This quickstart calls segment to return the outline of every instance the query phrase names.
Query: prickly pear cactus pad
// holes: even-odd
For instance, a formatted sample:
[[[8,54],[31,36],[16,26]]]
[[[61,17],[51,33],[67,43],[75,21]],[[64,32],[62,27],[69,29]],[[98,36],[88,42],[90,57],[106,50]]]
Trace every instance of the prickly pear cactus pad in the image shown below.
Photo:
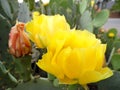
[[[118,35],[118,30],[114,28],[107,30],[104,28],[104,24],[106,23],[109,18],[109,15],[111,11],[106,8],[106,5],[111,1],[107,0],[36,0],[23,0],[23,2],[17,2],[20,0],[0,0],[0,90],[120,90],[120,38]]]
[[[10,65],[8,64],[12,63],[12,59],[11,56],[8,51],[8,42],[9,34],[11,26],[10,24],[4,16],[0,15],[0,22],[1,20],[0,25],[0,29],[1,27],[0,32],[0,60],[2,60],[4,64],[7,64],[5,65],[9,67]]]

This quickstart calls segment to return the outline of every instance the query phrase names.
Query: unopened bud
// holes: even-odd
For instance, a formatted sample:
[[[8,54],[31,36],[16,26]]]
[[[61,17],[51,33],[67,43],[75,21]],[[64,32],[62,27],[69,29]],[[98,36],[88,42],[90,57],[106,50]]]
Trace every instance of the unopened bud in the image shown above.
[[[106,32],[105,31],[105,29],[104,28],[100,28],[99,32],[102,33]]]
[[[97,11],[98,7],[97,5],[94,5],[94,10]]]
[[[9,35],[9,44],[8,42],[9,46],[9,49],[10,53],[16,57],[24,56],[25,55],[30,53],[31,51],[31,44],[29,40],[25,31],[24,30],[25,24],[23,23],[17,23],[16,25],[12,27]]]

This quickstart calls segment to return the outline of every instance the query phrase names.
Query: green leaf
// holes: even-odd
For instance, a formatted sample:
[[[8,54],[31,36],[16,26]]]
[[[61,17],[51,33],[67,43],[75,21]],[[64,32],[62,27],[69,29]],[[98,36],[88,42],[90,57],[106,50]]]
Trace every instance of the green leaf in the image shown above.
[[[93,27],[91,23],[92,18],[91,17],[91,12],[89,12],[88,10],[84,12],[81,17],[80,20],[81,29],[86,29],[91,32],[93,32]]]
[[[28,2],[28,0],[24,0],[24,2]]]
[[[17,82],[16,78],[7,70],[6,69],[2,62],[0,60],[0,87],[2,87],[6,88],[16,86]]]
[[[8,0],[9,3],[11,8],[11,13],[13,17],[11,21],[9,22],[13,25],[15,25],[16,21],[16,20],[18,16],[19,5],[18,0]]]
[[[7,71],[5,67],[4,66],[0,60],[0,71],[1,71],[5,74]]]
[[[117,40],[114,42],[114,46],[116,50],[120,48],[120,40]]]
[[[24,56],[19,58],[14,58],[14,60],[16,67],[16,71],[23,80],[24,81],[29,81],[31,78],[31,56],[29,55]]]
[[[88,26],[87,25],[85,29],[91,32],[93,32],[93,27],[92,23],[89,23]]]
[[[114,54],[111,59],[111,63],[114,70],[120,70],[120,54]]]
[[[26,83],[22,83],[20,84],[15,88],[12,90],[63,90],[60,88],[54,87],[51,82],[47,79],[43,78],[39,78],[37,79],[35,80],[37,81],[30,81]]]
[[[120,90],[120,72],[115,71],[113,76],[107,79],[101,81],[97,83],[98,90]]]
[[[50,1],[49,5],[53,5],[54,4],[59,5],[58,8],[60,6],[64,8],[65,9],[72,7],[73,1],[74,0],[50,0]]]
[[[109,11],[107,10],[102,10],[101,12],[97,13],[93,20],[93,22],[92,22],[95,27],[100,27],[106,23],[109,17]]]
[[[57,78],[53,75],[48,73],[48,78],[49,80],[53,80]]]
[[[72,84],[74,85],[69,85],[68,88],[68,90],[79,90],[77,89],[81,86],[77,84]]]
[[[27,5],[27,3],[23,2],[20,6],[18,16],[18,21],[22,22],[26,22],[25,23],[30,20],[30,13],[29,9]]]
[[[12,19],[11,9],[9,4],[7,0],[0,0],[0,4],[1,4],[4,11],[9,18]]]
[[[3,61],[5,66],[10,69],[13,68],[14,65],[12,65],[13,59],[12,61],[12,56],[9,54],[8,49],[8,44],[9,34],[11,26],[8,20],[9,19],[7,19],[2,15],[0,13],[0,29],[1,27],[0,34],[0,60]]]
[[[8,73],[8,75],[11,81],[16,83],[17,85],[18,82],[14,76],[10,73]]]
[[[30,11],[34,10],[35,6],[35,0],[28,0],[29,4],[29,9]]]
[[[80,5],[79,9],[81,14],[83,14],[87,7],[87,0],[82,0],[79,5]]]
[[[115,48],[113,47],[109,55],[108,62],[107,60],[107,64],[108,66],[111,61],[111,59],[115,51]]]
[[[55,87],[59,87],[59,80],[58,79],[54,79],[53,84]]]
[[[9,3],[11,7],[11,13],[13,13],[13,14],[17,12],[18,12],[19,5],[18,0],[8,0]]]
[[[50,0],[50,3],[48,4],[52,4],[56,2],[57,3],[61,2],[60,1],[60,0]],[[40,0],[40,1],[41,1],[42,0]],[[64,0],[61,0],[62,1]]]

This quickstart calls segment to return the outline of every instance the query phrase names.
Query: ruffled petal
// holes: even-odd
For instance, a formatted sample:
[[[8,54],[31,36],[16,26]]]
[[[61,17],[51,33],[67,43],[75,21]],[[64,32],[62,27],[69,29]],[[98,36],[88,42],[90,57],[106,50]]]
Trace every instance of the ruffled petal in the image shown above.
[[[103,68],[98,71],[89,71],[84,73],[82,77],[79,78],[79,83],[83,85],[85,84],[97,82],[98,81],[103,80],[113,75],[113,73],[110,69],[106,67],[107,68]]]

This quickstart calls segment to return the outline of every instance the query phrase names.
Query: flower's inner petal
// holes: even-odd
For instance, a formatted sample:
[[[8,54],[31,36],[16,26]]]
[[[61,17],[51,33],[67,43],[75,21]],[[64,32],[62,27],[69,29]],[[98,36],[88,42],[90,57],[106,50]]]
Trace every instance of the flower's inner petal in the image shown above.
[[[79,78],[79,83],[85,85],[83,84],[89,83],[93,83],[107,78],[113,75],[112,71],[108,68],[107,67],[105,68],[100,69],[102,70],[96,71],[89,71],[85,73],[84,74],[83,76]]]

